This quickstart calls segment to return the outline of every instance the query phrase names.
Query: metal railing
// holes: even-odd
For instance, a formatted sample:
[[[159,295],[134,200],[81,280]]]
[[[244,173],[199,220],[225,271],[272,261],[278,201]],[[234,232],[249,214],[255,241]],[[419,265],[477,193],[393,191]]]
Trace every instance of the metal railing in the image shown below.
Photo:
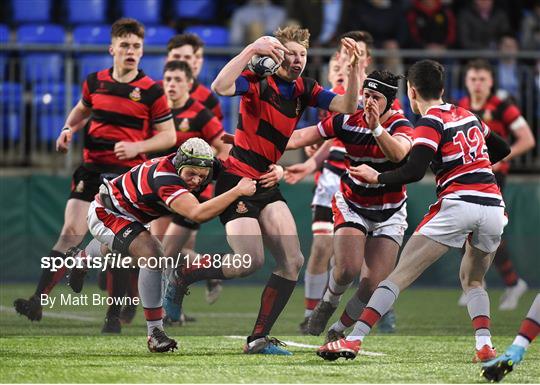
[[[82,145],[82,133],[76,136],[72,149],[67,156],[58,154],[54,150],[54,142],[64,123],[65,117],[80,97],[80,86],[88,73],[105,68],[112,65],[112,59],[107,53],[107,46],[94,45],[76,46],[70,44],[58,45],[31,45],[7,44],[0,47],[0,167],[33,167],[46,168],[55,172],[68,172],[79,163]],[[375,50],[373,54],[377,67],[393,66],[393,71],[404,72],[409,64],[420,58],[430,58],[438,60],[445,65],[447,71],[446,96],[449,101],[454,101],[464,94],[462,72],[466,61],[473,58],[485,58],[493,61],[501,58],[500,53],[492,51],[451,51],[435,52],[420,50],[407,50],[393,51]],[[535,62],[540,60],[540,52],[519,52],[519,77],[521,81],[519,92],[514,96],[525,118],[529,123],[538,142],[540,138],[540,76]],[[237,47],[209,47],[205,50],[206,62],[199,79],[205,84],[210,84],[229,58],[241,50]],[[313,48],[309,51],[310,58],[304,74],[319,80],[323,85],[327,85],[327,63],[334,50]],[[160,78],[166,52],[162,47],[147,47],[140,67],[153,78]],[[513,162],[515,171],[540,173],[540,155],[538,145],[534,150]],[[224,127],[231,132],[236,124],[238,109],[238,98],[221,98],[225,117]],[[317,115],[314,111],[307,111],[299,126],[316,123]],[[402,104],[409,115],[408,105],[404,88],[400,94]]]

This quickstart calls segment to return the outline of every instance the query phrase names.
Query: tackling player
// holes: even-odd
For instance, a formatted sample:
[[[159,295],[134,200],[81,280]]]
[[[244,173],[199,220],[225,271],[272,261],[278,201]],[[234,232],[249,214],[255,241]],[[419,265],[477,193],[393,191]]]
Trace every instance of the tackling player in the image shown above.
[[[341,178],[340,190],[332,197],[332,208],[334,220],[334,231],[333,244],[335,264],[332,269],[324,295],[309,319],[308,330],[310,334],[319,335],[325,328],[330,318],[337,308],[342,295],[357,276],[361,276],[358,291],[349,302],[339,321],[328,330],[327,341],[333,341],[344,337],[343,333],[346,328],[352,325],[363,309],[377,286],[393,270],[406,228],[406,190],[404,185],[370,185],[354,177],[349,170]],[[380,171],[386,171],[396,169],[409,152],[412,144],[412,125],[401,112],[391,109],[397,93],[399,77],[386,71],[375,71],[368,75],[363,84],[363,100],[364,106],[351,115],[335,114],[314,126],[294,131],[286,149],[296,148],[321,142],[326,139],[337,138],[346,147],[345,164],[350,171],[362,165],[369,165]]]
[[[535,140],[530,128],[517,106],[507,99],[502,100],[493,94],[493,69],[487,61],[481,60],[474,60],[468,64],[466,68],[465,83],[469,96],[460,100],[458,105],[478,115],[495,132],[509,142],[512,138],[511,153],[498,163],[493,165],[493,170],[499,186],[502,192],[506,184],[506,179],[510,166],[510,160],[523,154],[534,148]],[[500,299],[499,310],[513,310],[517,307],[519,299],[527,290],[527,283],[519,277],[511,260],[503,239],[495,255],[494,264],[506,285],[506,289]],[[459,303],[464,306],[465,295],[461,296]]]
[[[249,196],[255,193],[255,181],[245,178],[241,179],[226,192],[201,204],[193,193],[205,188],[219,168],[219,161],[214,160],[213,149],[200,138],[191,138],[182,144],[176,153],[148,161],[111,180],[105,180],[89,209],[88,216],[88,226],[93,237],[110,250],[135,258],[140,269],[138,287],[147,323],[148,341],[148,349],[152,352],[164,352],[175,349],[177,345],[176,341],[167,337],[163,330],[162,293],[163,250],[160,241],[150,233],[145,225],[155,219],[173,212],[198,223],[209,220],[218,215],[233,202],[242,196]]]
[[[68,249],[81,243],[88,229],[85,219],[90,203],[98,190],[103,178],[120,174],[146,160],[145,153],[159,151],[169,148],[173,145],[175,139],[171,113],[162,89],[138,67],[143,52],[144,26],[134,19],[120,19],[112,25],[109,52],[113,58],[113,67],[88,75],[82,86],[82,98],[68,115],[65,126],[57,140],[56,146],[58,151],[66,152],[72,139],[72,135],[84,126],[90,116],[89,128],[85,134],[83,157],[83,163],[73,174],[71,193],[66,205],[64,223],[60,236],[50,252],[49,257],[64,258]],[[40,302],[40,295],[49,293],[64,275],[66,269],[61,269],[56,272],[43,270],[35,292],[29,299],[18,299],[14,301],[16,311],[32,320],[39,321],[42,317],[42,308]],[[115,322],[119,322],[116,314],[106,318],[106,326],[109,318],[115,318]],[[152,137],[152,127],[157,133]]]
[[[218,94],[227,96],[242,95],[239,123],[230,155],[224,163],[225,171],[216,182],[216,193],[226,191],[244,176],[259,180],[256,194],[252,197],[235,201],[219,216],[225,227],[229,244],[236,254],[250,256],[252,263],[240,267],[202,268],[188,271],[184,268],[178,272],[179,289],[186,290],[188,285],[198,280],[209,278],[230,278],[247,276],[264,265],[263,237],[277,264],[262,294],[260,311],[253,330],[244,349],[244,353],[279,354],[292,354],[278,346],[280,342],[267,336],[285,306],[295,286],[303,261],[294,220],[278,188],[260,180],[272,164],[279,160],[286,147],[288,140],[305,109],[309,106],[317,106],[328,110],[347,113],[355,112],[358,96],[358,47],[352,39],[344,39],[343,43],[349,51],[352,59],[348,91],[343,95],[337,95],[325,90],[313,80],[300,76],[306,66],[309,31],[295,27],[288,27],[275,32],[278,42],[263,36],[248,46],[225,66],[211,86]],[[254,54],[269,56],[277,63],[282,63],[276,74],[265,78],[261,78],[244,69]]]
[[[374,185],[398,185],[414,182],[423,178],[430,163],[436,177],[438,201],[433,205],[403,249],[398,264],[393,272],[379,284],[355,325],[354,329],[347,337],[321,346],[316,353],[325,360],[334,360],[342,357],[353,359],[358,354],[362,341],[374,325],[390,308],[401,292],[417,279],[420,274],[452,247],[461,248],[466,242],[466,251],[462,259],[460,274],[461,284],[467,296],[467,307],[475,331],[476,349],[473,361],[487,361],[495,357],[496,353],[491,343],[489,297],[482,285],[483,279],[501,239],[503,229],[507,222],[504,210],[504,203],[491,168],[491,163],[496,163],[509,154],[510,150],[505,141],[492,131],[472,113],[462,108],[443,102],[444,68],[437,61],[423,60],[412,65],[408,73],[408,95],[413,112],[423,116],[416,122],[414,143],[407,162],[397,169],[380,173],[366,164],[348,170],[355,179]]]

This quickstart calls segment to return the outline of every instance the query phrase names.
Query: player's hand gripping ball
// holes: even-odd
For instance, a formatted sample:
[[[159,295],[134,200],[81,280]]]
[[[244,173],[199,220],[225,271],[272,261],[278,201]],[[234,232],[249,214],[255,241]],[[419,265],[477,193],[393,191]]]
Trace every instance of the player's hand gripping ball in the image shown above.
[[[281,65],[282,61],[276,62],[272,57],[263,55],[253,55],[251,59],[248,63],[248,68],[257,75],[262,77],[266,77],[275,74]],[[269,41],[280,42],[275,37],[271,36],[265,36]],[[283,59],[283,51],[279,50],[282,54],[281,56]]]

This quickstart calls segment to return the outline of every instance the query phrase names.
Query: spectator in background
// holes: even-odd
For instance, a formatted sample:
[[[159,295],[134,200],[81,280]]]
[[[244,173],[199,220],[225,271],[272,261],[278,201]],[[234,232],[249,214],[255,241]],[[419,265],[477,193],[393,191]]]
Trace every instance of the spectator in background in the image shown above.
[[[236,9],[232,15],[230,41],[232,45],[237,45],[242,46],[251,42],[264,35],[272,35],[274,31],[278,29],[286,20],[286,13],[284,8],[273,4],[268,0],[250,0],[247,4]]]
[[[407,39],[407,31],[405,18],[403,16],[403,8],[401,2],[386,0],[369,0],[354,2],[350,1],[344,2],[343,17],[343,21],[341,27],[343,32],[353,30],[363,30],[368,31],[372,34],[376,47],[380,47],[384,45],[386,41],[395,40],[401,47]]]
[[[494,7],[493,0],[475,0],[473,4],[463,10],[458,17],[458,35],[459,43],[462,48],[471,50],[480,49],[495,49],[500,37],[504,34],[510,32],[510,26],[508,18],[504,12]]]
[[[415,0],[407,13],[407,20],[410,37],[411,46],[415,48],[425,48],[435,50],[443,50],[455,44],[456,38],[456,24],[455,17],[452,10],[442,4],[441,0]]]
[[[526,14],[522,20],[521,33],[521,45],[523,49],[528,50],[540,50],[540,0],[536,0],[534,4],[531,12]]]
[[[313,46],[334,45],[338,33],[341,29],[340,25],[343,17],[343,10],[345,1],[341,0],[322,0],[318,1],[308,0],[287,0],[286,5],[288,17],[297,22],[304,28],[308,29],[313,37]]]
[[[504,97],[509,95],[520,103],[520,86],[518,64],[516,56],[519,49],[518,41],[513,35],[505,35],[501,37],[499,44],[499,50],[501,54],[497,67],[497,82],[499,90],[498,91],[503,93],[500,96]]]

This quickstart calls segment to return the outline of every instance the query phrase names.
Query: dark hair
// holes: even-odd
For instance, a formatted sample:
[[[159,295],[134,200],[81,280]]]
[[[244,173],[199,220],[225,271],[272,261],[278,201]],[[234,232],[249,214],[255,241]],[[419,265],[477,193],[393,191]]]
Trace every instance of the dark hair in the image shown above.
[[[413,64],[409,69],[407,75],[407,79],[410,85],[414,86],[420,95],[424,100],[432,100],[441,98],[444,88],[444,73],[445,75],[444,67],[438,62],[431,60],[422,60]]]
[[[172,61],[168,61],[165,65],[163,71],[164,74],[167,71],[172,71],[179,70],[184,72],[188,80],[193,80],[193,74],[191,69],[189,65],[184,61],[174,60]]]
[[[466,66],[465,71],[466,74],[470,69],[479,70],[485,70],[489,72],[492,76],[494,75],[494,71],[492,66],[487,60],[481,59],[474,59],[476,60],[469,61]]]
[[[174,35],[169,41],[167,45],[167,51],[169,52],[173,49],[184,46],[184,45],[188,45],[192,46],[194,53],[198,51],[200,48],[204,47],[204,42],[198,35],[191,33],[183,33],[185,34]]]
[[[113,23],[111,27],[111,38],[119,37],[123,37],[127,35],[132,34],[144,40],[145,30],[143,24],[136,20],[131,18],[121,18]]]
[[[367,75],[368,78],[372,78],[380,81],[395,87],[399,87],[399,80],[403,79],[405,77],[402,75],[396,75],[391,72],[387,70],[376,70]]]
[[[342,39],[347,37],[352,39],[358,42],[365,42],[366,48],[367,56],[371,56],[371,49],[373,48],[374,40],[371,34],[366,31],[357,30],[353,31],[350,31],[342,34],[339,38],[338,47],[338,51],[340,51],[342,47],[341,40]]]

